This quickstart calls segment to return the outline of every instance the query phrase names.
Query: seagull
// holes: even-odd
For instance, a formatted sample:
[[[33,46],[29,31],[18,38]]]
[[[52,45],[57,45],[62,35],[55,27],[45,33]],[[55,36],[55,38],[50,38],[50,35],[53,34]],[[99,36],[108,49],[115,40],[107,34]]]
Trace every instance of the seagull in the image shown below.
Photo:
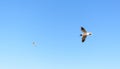
[[[92,33],[90,32],[88,32],[84,29],[86,28],[81,27],[81,30],[83,33],[79,35],[82,36],[82,41],[83,43],[88,35],[92,35]]]

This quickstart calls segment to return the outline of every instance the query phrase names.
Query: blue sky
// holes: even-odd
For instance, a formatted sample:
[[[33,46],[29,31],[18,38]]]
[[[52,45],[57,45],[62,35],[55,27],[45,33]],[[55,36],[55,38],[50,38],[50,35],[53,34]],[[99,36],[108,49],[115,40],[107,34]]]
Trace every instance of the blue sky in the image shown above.
[[[120,8],[120,1],[110,0],[100,0],[98,1],[92,0],[42,0],[1,0],[0,3],[0,32],[1,30],[0,37],[0,69],[120,69],[120,44],[119,39],[120,31],[119,33],[120,27]],[[80,25],[84,27],[89,31],[93,33],[93,35],[88,37],[84,43],[81,43],[81,37],[78,35],[81,33],[80,29]],[[32,43],[34,40],[37,44],[37,47],[33,47]]]

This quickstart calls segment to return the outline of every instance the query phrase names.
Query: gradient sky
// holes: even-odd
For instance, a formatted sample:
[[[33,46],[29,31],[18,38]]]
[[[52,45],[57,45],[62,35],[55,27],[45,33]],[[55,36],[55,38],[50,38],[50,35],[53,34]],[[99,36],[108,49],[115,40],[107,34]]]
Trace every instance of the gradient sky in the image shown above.
[[[120,69],[120,16],[120,1],[116,0],[98,0],[100,1],[92,0],[1,0],[0,3],[0,57],[0,69]],[[81,32],[80,30],[80,26],[81,26],[85,27],[87,31],[93,32],[92,36],[87,37],[86,41],[83,43],[81,43],[81,37],[79,36]],[[31,44],[34,40],[37,44],[37,47],[35,47]]]

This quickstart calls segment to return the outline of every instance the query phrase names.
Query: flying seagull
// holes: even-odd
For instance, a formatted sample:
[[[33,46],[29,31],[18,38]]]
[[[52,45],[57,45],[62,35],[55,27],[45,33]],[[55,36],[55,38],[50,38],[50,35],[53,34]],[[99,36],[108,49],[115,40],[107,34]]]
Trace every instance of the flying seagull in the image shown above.
[[[88,32],[84,29],[86,28],[81,27],[81,30],[83,33],[79,35],[82,36],[82,41],[83,43],[88,35],[92,35],[92,33],[90,32]]]

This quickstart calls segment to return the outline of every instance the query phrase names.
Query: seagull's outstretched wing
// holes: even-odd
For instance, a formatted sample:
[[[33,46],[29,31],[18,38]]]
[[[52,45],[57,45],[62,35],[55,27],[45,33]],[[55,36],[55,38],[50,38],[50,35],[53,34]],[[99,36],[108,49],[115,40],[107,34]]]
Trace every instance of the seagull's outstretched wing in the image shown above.
[[[88,32],[82,27],[81,26],[81,31],[84,33]]]
[[[82,37],[82,42],[84,42],[87,36],[85,35],[83,36]]]

